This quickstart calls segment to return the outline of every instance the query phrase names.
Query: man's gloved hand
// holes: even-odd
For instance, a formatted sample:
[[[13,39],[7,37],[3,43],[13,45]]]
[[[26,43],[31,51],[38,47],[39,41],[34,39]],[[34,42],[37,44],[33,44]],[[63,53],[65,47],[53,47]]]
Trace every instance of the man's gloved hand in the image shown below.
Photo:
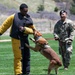
[[[20,32],[24,32],[25,30],[26,29],[22,26],[19,26],[19,30]]]
[[[55,33],[54,34],[54,38],[57,42],[59,40],[59,36]]]
[[[66,38],[65,41],[68,45],[71,45],[72,43],[72,39]]]
[[[73,44],[72,43],[72,39],[71,41],[70,39],[65,42],[69,45]]]

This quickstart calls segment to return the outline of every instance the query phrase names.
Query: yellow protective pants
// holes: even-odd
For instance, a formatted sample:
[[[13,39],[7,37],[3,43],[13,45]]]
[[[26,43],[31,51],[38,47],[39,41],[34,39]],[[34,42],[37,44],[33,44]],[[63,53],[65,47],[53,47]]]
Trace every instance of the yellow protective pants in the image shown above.
[[[22,73],[21,62],[21,57],[22,59],[21,54],[21,50],[19,49],[20,45],[20,41],[16,39],[12,38],[11,41],[12,39],[12,46],[14,57],[14,71],[15,75],[17,75]]]

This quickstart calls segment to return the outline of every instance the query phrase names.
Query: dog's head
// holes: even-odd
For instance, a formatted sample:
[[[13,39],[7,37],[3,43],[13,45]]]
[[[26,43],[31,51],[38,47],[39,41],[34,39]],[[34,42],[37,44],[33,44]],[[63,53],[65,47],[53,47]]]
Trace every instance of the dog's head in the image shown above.
[[[33,36],[34,34],[34,37],[35,41],[40,37],[43,35],[39,32],[40,31],[35,30]]]
[[[42,34],[38,31],[35,30],[33,35],[36,37],[42,36]]]
[[[36,43],[44,44],[48,44],[47,40],[46,39],[42,37],[42,35],[39,31],[35,31],[33,35],[34,35],[34,40],[35,38]]]

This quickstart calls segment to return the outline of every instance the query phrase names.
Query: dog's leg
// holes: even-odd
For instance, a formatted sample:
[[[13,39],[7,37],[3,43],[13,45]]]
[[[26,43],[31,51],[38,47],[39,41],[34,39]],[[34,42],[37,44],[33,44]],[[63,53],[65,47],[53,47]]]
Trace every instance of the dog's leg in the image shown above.
[[[48,71],[48,75],[50,75],[51,69],[51,64],[49,64]]]
[[[56,61],[55,60],[51,60],[48,68],[48,75],[50,75],[51,70],[54,69],[56,65]]]
[[[40,50],[40,46],[39,45],[35,45],[35,47],[32,47],[25,43],[26,46],[36,52]]]
[[[31,38],[29,39],[32,40],[35,44],[35,39]]]
[[[48,69],[48,75],[50,75],[52,68],[53,70],[54,64],[50,63]]]
[[[57,75],[58,67],[55,67],[55,74]]]
[[[56,65],[55,70],[56,75],[58,74],[58,68],[61,66]]]

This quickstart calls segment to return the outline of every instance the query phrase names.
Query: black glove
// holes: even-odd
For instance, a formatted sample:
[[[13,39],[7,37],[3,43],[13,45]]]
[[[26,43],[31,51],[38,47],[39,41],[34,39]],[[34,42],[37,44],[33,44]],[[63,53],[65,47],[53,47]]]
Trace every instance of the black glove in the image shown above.
[[[19,30],[20,32],[24,32],[25,30],[26,29],[22,26],[19,26]]]

